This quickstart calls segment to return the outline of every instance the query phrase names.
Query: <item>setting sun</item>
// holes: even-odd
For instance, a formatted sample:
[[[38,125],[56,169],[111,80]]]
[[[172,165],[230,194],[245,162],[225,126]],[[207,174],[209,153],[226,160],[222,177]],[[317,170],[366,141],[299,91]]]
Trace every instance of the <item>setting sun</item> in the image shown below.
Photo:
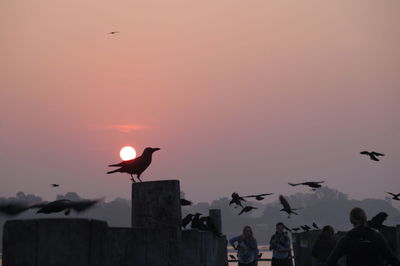
[[[136,156],[136,152],[134,148],[130,146],[124,146],[120,151],[120,155],[121,159],[125,161],[128,160],[134,159]]]

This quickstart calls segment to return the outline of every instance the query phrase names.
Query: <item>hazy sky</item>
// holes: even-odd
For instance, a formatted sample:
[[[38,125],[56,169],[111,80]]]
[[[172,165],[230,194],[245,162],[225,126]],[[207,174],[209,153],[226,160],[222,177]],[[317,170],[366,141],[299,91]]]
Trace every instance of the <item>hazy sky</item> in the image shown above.
[[[283,0],[144,0],[140,1],[78,0],[28,0],[24,1],[2,0],[0,7],[0,196],[8,196],[20,191],[30,192],[51,200],[57,194],[74,191],[85,197],[130,197],[130,180],[127,174],[106,175],[107,165],[120,161],[119,150],[123,145],[132,145],[140,152],[147,146],[162,148],[154,156],[153,164],[143,175],[143,180],[178,179],[188,198],[197,201],[208,201],[237,191],[244,194],[267,192],[290,194],[308,189],[288,187],[287,182],[321,180],[354,198],[385,197],[385,191],[400,192],[400,48],[400,0],[342,0],[332,1],[310,0],[295,1]],[[380,162],[374,162],[358,154],[363,149],[380,151],[388,155]],[[49,188],[50,183],[62,184],[58,189]],[[120,31],[119,35],[107,35],[108,31]]]

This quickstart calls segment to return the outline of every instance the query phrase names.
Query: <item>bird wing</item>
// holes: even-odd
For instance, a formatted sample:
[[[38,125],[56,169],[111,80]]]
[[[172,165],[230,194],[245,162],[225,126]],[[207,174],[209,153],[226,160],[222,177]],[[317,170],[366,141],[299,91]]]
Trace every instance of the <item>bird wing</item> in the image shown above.
[[[250,195],[246,196],[243,196],[243,198],[249,198],[254,197],[254,198],[258,196],[259,195]]]
[[[396,196],[400,195],[400,193],[397,195],[393,193],[389,192],[385,192],[388,194],[392,195],[394,197],[398,197]]]
[[[280,203],[283,205],[284,209],[290,210],[291,208],[287,200],[281,195],[280,194],[279,199]]]
[[[370,156],[371,160],[378,161],[380,160],[376,157],[374,156],[376,155],[370,154]]]
[[[193,205],[192,204],[192,202],[188,200],[184,199],[180,199],[180,205],[185,206]]]
[[[288,183],[289,185],[294,186],[300,185],[303,183]]]
[[[370,155],[371,154],[367,151],[361,151],[360,154],[366,155]]]
[[[120,163],[108,165],[110,167],[121,167],[134,165],[139,159],[140,161],[141,156],[137,157],[133,159],[120,162]]]
[[[384,154],[373,151],[370,153],[376,156],[386,156]]]

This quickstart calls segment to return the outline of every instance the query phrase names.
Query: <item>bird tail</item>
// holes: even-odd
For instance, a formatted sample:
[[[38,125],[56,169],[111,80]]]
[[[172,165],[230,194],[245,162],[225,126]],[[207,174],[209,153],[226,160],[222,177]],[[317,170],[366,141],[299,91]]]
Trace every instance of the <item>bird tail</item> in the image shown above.
[[[115,169],[117,170],[108,171],[107,174],[110,174],[115,173],[120,171],[120,169]]]
[[[108,165],[108,167],[114,167],[121,166],[121,164],[119,163],[115,164]]]

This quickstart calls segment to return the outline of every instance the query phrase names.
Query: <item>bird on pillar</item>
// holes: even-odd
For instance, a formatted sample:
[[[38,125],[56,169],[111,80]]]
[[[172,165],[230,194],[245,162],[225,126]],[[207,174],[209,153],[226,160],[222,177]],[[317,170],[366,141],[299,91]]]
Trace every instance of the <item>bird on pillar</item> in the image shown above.
[[[152,148],[149,147],[145,148],[141,156],[138,157],[130,160],[122,161],[121,163],[113,164],[109,165],[109,167],[118,167],[120,168],[107,172],[107,174],[109,174],[118,172],[123,173],[127,173],[131,175],[131,179],[134,183],[135,181],[132,175],[136,175],[140,182],[143,182],[140,178],[141,174],[146,170],[151,163],[152,161],[152,156],[154,152],[160,150],[160,148]]]

